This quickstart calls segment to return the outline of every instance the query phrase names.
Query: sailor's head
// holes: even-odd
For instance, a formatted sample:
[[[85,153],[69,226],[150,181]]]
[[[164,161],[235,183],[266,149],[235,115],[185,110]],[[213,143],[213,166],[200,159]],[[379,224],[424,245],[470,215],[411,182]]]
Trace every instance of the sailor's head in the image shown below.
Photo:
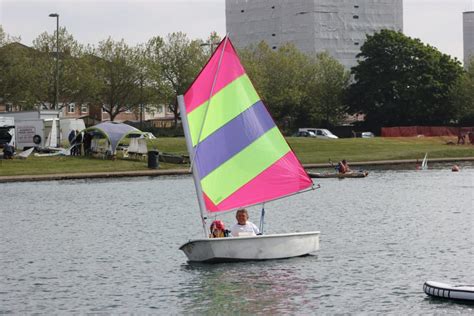
[[[236,218],[239,225],[245,225],[248,219],[248,213],[246,209],[244,208],[240,208],[242,209],[238,209],[236,213]]]
[[[224,223],[220,220],[216,220],[212,222],[210,228],[212,233],[213,230],[219,230],[224,231],[225,229]]]

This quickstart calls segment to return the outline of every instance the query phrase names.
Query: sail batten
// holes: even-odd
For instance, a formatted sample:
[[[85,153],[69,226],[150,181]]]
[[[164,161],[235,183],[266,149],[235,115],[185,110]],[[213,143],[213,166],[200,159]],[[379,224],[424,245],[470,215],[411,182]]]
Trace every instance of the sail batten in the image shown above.
[[[224,39],[218,47],[208,63],[185,94],[182,115],[186,116],[186,133],[188,148],[195,154],[193,159],[194,179],[202,190],[201,197],[207,212],[220,212],[277,199],[281,197],[291,195],[312,186],[312,182],[275,124],[261,100],[241,64],[233,46],[229,39]],[[221,59],[220,67],[216,66]],[[209,83],[213,78],[214,84]]]

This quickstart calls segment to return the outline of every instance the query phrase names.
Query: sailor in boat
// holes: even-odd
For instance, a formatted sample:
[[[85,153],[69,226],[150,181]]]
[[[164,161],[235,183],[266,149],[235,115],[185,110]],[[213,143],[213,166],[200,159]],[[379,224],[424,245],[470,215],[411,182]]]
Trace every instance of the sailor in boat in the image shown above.
[[[344,158],[343,160],[338,163],[337,167],[337,171],[342,174],[346,173],[351,172],[351,171],[347,162]]]
[[[216,220],[212,222],[210,226],[210,230],[211,232],[209,236],[211,238],[219,238],[228,237],[229,235],[229,231],[225,229],[225,227],[224,223],[220,220]]]
[[[249,217],[246,209],[241,209],[237,210],[236,215],[237,223],[232,226],[231,229],[231,234],[233,237],[246,236],[252,236],[259,235],[260,233],[259,229],[256,225],[249,221],[248,220]]]

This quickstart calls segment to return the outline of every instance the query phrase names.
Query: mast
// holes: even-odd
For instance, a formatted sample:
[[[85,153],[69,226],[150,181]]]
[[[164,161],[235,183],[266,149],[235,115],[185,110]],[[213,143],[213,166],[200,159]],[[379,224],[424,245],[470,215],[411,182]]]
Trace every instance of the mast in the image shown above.
[[[208,237],[207,233],[205,219],[204,215],[206,210],[200,179],[197,168],[194,167],[195,157],[199,148],[199,144],[196,145],[196,150],[194,150],[192,142],[191,134],[189,128],[187,114],[183,95],[178,95],[178,101],[179,109],[181,114],[181,118],[186,141],[187,148],[190,155],[191,167],[194,182],[199,205],[202,224],[205,237]],[[198,141],[199,142],[209,107],[209,105],[213,95],[215,85],[220,68],[221,63],[228,37],[226,37],[222,51],[219,60],[217,70],[214,76],[212,85],[208,101],[207,101],[203,124],[202,124],[199,132]]]
[[[184,132],[185,134],[186,145],[190,155],[191,161],[194,161],[195,152],[192,144],[192,140],[189,128],[184,99],[183,95],[179,95],[177,98]],[[205,220],[204,213],[206,209],[201,186],[200,179],[197,168],[194,168],[194,166],[191,166],[197,197],[199,205],[200,213],[204,234],[205,237],[208,237],[207,233]]]

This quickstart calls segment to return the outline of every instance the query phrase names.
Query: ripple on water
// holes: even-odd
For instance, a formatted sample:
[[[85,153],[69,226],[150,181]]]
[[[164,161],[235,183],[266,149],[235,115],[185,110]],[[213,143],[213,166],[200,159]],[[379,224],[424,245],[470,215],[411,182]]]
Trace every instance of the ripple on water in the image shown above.
[[[33,313],[111,313],[219,314],[226,312],[245,314],[327,314],[372,313],[376,314],[473,313],[472,307],[428,299],[422,291],[422,283],[428,279],[457,283],[473,283],[474,253],[472,238],[473,225],[472,194],[474,171],[472,164],[462,164],[462,172],[455,174],[443,170],[451,166],[438,165],[437,169],[420,172],[409,170],[371,170],[369,177],[362,179],[321,179],[321,189],[266,205],[266,233],[314,230],[321,230],[321,249],[316,255],[285,260],[210,265],[188,264],[178,247],[188,239],[202,237],[193,184],[190,177],[142,178],[107,180],[88,180],[0,184],[1,193],[10,197],[1,209],[0,270],[0,313],[26,314]],[[222,216],[227,225],[234,221],[233,213]],[[258,209],[251,210],[251,220],[258,222]],[[34,203],[21,203],[26,195]]]

